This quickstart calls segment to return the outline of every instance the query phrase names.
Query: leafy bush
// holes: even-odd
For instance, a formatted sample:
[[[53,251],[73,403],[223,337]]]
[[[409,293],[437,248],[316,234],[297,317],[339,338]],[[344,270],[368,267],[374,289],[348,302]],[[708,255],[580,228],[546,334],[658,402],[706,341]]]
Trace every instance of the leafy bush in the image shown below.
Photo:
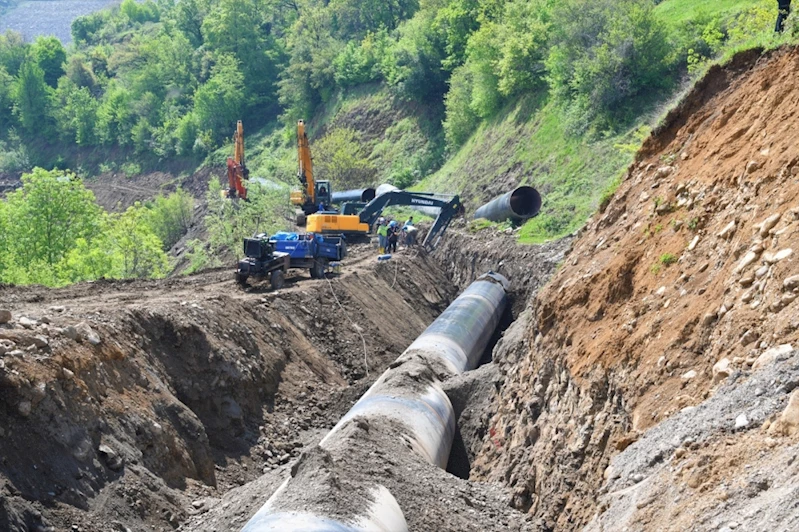
[[[152,229],[154,233],[161,241],[165,249],[171,248],[188,230],[191,223],[194,207],[194,198],[186,191],[180,189],[166,196],[159,195],[153,201],[146,204],[147,212],[145,217],[147,223]]]
[[[250,181],[248,189],[248,201],[232,201],[222,196],[223,187],[218,180],[212,179],[209,183],[209,187],[206,196],[208,212],[204,220],[208,233],[208,247],[210,256],[215,257],[227,252],[239,255],[243,239],[257,233],[271,234],[288,228],[289,220],[293,219],[293,213],[286,200],[284,190],[259,185],[257,182]]]
[[[473,83],[472,73],[466,68],[461,66],[454,71],[450,80],[450,88],[445,97],[446,118],[443,123],[447,145],[451,148],[455,148],[463,144],[473,132],[479,123],[479,118],[474,112],[471,105],[471,99]]]
[[[551,91],[557,98],[574,106],[584,122],[590,122],[598,119],[606,126],[612,126],[625,118],[636,98],[643,94],[669,87],[673,78],[667,74],[671,68],[666,29],[653,13],[652,4],[647,0],[568,0],[557,5],[553,10],[552,35],[552,47],[546,61]]]
[[[370,182],[374,177],[376,170],[366,157],[365,149],[356,131],[346,128],[340,128],[332,131],[315,143],[313,148],[314,156],[314,170],[318,179],[327,179],[331,181],[335,190],[354,188]]]
[[[81,180],[70,172],[50,171],[35,168],[32,172],[22,176],[23,187],[7,195],[7,200],[0,204],[0,282],[20,284],[38,283],[56,286],[71,282],[101,278],[160,277],[167,273],[170,265],[159,238],[155,235],[147,222],[148,210],[139,205],[132,206],[123,214],[107,215],[95,202],[93,193],[85,189]],[[11,222],[17,220],[27,220],[24,224]]]

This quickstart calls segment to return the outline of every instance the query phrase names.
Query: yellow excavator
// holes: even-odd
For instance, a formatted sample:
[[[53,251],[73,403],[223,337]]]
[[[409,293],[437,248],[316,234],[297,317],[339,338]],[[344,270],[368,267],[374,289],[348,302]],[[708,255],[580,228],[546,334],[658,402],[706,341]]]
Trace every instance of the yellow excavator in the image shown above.
[[[236,197],[247,200],[247,190],[243,183],[249,179],[249,171],[246,167],[244,153],[244,137],[242,121],[239,120],[233,137],[234,143],[234,156],[227,158],[227,175],[229,183],[229,188],[226,195],[228,198],[235,199]]]
[[[304,120],[299,120],[297,125],[298,151],[298,178],[302,186],[301,190],[292,191],[290,195],[291,203],[298,207],[296,224],[301,227],[306,225],[306,217],[319,211],[324,211],[328,209],[332,198],[332,191],[329,181],[315,180],[313,170],[313,165],[309,143],[305,128]]]

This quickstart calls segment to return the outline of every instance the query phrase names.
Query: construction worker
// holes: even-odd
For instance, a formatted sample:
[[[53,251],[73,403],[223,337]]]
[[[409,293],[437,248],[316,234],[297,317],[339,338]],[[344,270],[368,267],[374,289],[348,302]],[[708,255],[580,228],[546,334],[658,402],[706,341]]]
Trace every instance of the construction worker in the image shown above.
[[[408,225],[404,227],[403,231],[405,234],[405,241],[406,247],[410,247],[416,244],[416,238],[418,230],[414,225]]]
[[[388,225],[388,230],[387,237],[388,241],[387,248],[388,253],[396,253],[397,247],[398,236],[399,228],[397,222],[392,220]]]
[[[385,219],[380,218],[382,220],[378,222],[379,224],[377,231],[379,246],[379,254],[385,254],[388,243],[388,226]]]
[[[410,216],[403,226],[403,230],[408,227],[411,226],[413,226],[413,218],[414,217]]]
[[[784,30],[784,23],[790,12],[790,8],[791,0],[777,0],[778,4],[778,14],[775,27],[775,32],[780,33]]]

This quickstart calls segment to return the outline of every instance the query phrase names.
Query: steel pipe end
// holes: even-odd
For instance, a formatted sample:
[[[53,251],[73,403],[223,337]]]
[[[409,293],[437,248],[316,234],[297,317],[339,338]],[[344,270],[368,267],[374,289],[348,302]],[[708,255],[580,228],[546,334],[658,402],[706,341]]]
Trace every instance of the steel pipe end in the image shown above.
[[[500,222],[507,220],[513,220],[519,222],[535,216],[539,213],[542,203],[541,195],[535,188],[528,186],[520,186],[509,192],[495,198],[477,209],[474,214],[474,219],[484,218],[491,221]]]
[[[375,199],[376,195],[376,189],[371,187],[363,190],[361,197],[361,201],[364,202],[369,202],[374,199]]]
[[[540,194],[535,188],[528,186],[520,186],[510,193],[510,208],[519,218],[530,218],[536,216],[539,212],[542,204],[542,200]]]

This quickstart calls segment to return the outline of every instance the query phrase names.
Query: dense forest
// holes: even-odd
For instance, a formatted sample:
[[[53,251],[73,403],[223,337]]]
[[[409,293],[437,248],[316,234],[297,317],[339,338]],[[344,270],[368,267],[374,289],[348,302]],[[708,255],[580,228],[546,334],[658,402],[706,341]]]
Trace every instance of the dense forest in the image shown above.
[[[727,41],[741,41],[763,29],[756,19],[773,17],[773,2],[753,2],[751,7],[729,20],[703,13],[676,25],[656,15],[653,0],[200,0],[124,1],[117,7],[76,19],[71,27],[75,45],[67,51],[55,37],[41,37],[29,45],[12,32],[0,37],[0,151],[4,151],[0,171],[12,171],[37,162],[35,148],[42,145],[119,147],[164,158],[176,155],[204,156],[226,139],[236,119],[246,116],[255,129],[280,117],[289,126],[299,117],[308,117],[337,91],[374,81],[386,84],[397,97],[410,101],[443,102],[442,122],[449,151],[463,143],[477,125],[520,94],[543,92],[563,103],[564,117],[573,133],[601,132],[626,127],[646,106],[674,88],[686,71],[718,53]]]
[[[429,128],[423,150],[408,142],[410,156],[395,157],[395,145],[416,134],[404,119],[388,128],[392,135],[366,153],[357,128],[330,129],[313,143],[318,170],[338,186],[357,186],[376,178],[375,153],[385,165],[379,177],[400,186],[460,187],[462,193],[494,174],[462,171],[464,160],[521,159],[521,153],[497,152],[500,136],[485,129],[509,120],[527,125],[511,134],[531,135],[525,168],[537,166],[549,209],[521,231],[531,242],[562,235],[579,227],[598,204],[596,197],[617,175],[646,133],[646,120],[711,63],[743,47],[774,46],[795,36],[791,19],[783,36],[772,34],[777,5],[771,0],[690,1],[682,0],[145,0],[125,0],[118,6],[76,19],[72,26],[73,43],[67,49],[55,37],[40,37],[30,44],[12,31],[0,36],[0,173],[17,173],[36,167],[71,169],[83,178],[116,168],[132,176],[148,165],[182,158],[194,162],[224,160],[216,150],[227,145],[236,120],[246,117],[247,131],[261,132],[257,153],[282,152],[291,166],[295,120],[329,113],[330,103],[358,93],[393,108],[421,109]],[[191,198],[180,192],[111,216],[101,211],[75,175],[36,169],[0,206],[0,282],[60,284],[92,278],[165,275],[171,268],[165,252],[185,231]],[[257,224],[276,224],[263,213],[276,213],[288,205],[277,192],[264,190],[249,207],[230,212],[212,183],[206,227],[215,247],[230,247]],[[48,211],[46,218],[30,218],[49,198],[63,197],[62,212]],[[42,229],[53,223],[68,228],[58,239],[39,242]],[[195,240],[193,268],[213,263]],[[133,227],[140,254],[131,259],[126,227]],[[81,153],[94,153],[96,164],[87,164]],[[15,221],[25,217],[35,221],[22,228]],[[586,163],[605,164],[595,175]],[[548,167],[540,162],[558,152]]]

